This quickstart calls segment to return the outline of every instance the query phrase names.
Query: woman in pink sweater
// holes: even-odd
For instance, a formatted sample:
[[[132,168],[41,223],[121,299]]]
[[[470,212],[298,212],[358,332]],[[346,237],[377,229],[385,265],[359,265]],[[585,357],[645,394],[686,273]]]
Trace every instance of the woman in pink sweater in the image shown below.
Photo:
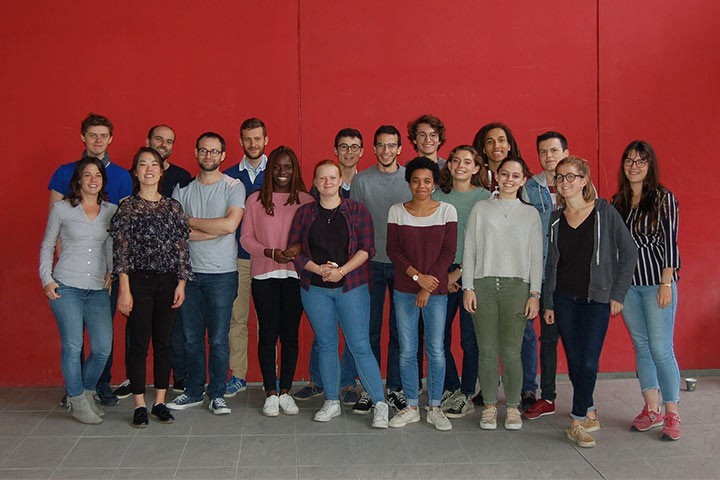
[[[240,240],[243,247],[251,256],[252,295],[256,310],[259,330],[258,355],[266,397],[262,413],[267,416],[278,416],[282,408],[284,414],[295,415],[300,411],[288,393],[292,385],[298,354],[298,330],[303,309],[300,297],[299,279],[292,261],[298,251],[287,244],[289,231],[295,212],[302,205],[314,201],[306,191],[297,157],[293,150],[284,146],[279,146],[270,153],[261,190],[250,195],[247,199]],[[276,345],[279,338],[281,344],[279,397],[276,384]]]

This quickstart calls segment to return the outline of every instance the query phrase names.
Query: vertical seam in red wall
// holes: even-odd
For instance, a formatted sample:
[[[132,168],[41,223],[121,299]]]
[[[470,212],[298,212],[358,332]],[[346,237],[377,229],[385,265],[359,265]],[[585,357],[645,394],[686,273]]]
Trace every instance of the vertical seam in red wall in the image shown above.
[[[301,1],[297,0],[297,29],[296,33],[297,37],[296,39],[297,51],[297,65],[298,111],[297,117],[298,125],[298,151],[300,159],[304,158],[303,151],[303,146],[302,141],[303,137],[302,132],[303,127],[302,118],[302,83],[301,60],[301,16],[300,11],[301,5]]]
[[[595,175],[596,179],[598,192],[601,192],[601,177],[600,173],[601,157],[601,133],[600,135],[601,122],[600,107],[601,109],[600,88],[601,77],[600,72],[600,0],[596,0],[596,76],[596,126],[596,145],[597,161],[596,170],[597,174]]]

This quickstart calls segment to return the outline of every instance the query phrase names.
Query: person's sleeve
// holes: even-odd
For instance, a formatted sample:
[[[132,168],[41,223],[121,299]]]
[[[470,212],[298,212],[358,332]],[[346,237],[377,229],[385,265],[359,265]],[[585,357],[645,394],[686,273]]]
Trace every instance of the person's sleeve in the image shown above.
[[[297,210],[293,218],[288,238],[288,245],[300,244],[302,249],[295,257],[293,261],[296,271],[300,274],[304,271],[304,267],[311,259],[305,251],[307,233],[305,225],[305,218],[307,210],[304,206]]]
[[[188,224],[187,219],[179,202],[172,200],[172,212],[175,224],[177,239],[178,258],[177,275],[178,280],[185,280],[187,281],[194,280],[194,275],[191,267],[189,249],[189,242],[190,228]]]
[[[632,281],[633,275],[637,264],[638,254],[636,245],[631,236],[630,232],[623,221],[622,218],[614,207],[610,207],[610,222],[613,229],[612,234],[615,241],[617,252],[617,267],[611,293],[610,298],[622,304]]]
[[[70,188],[70,181],[71,177],[68,177],[66,174],[67,169],[61,166],[54,172],[49,182],[48,189],[53,190],[65,196],[68,192]]]
[[[557,265],[556,250],[557,238],[553,227],[556,222],[559,222],[559,218],[554,219],[551,217],[548,234],[548,250],[545,268],[545,280],[543,284],[542,298],[544,308],[550,310],[554,309],[554,301],[553,296],[556,283]]]
[[[133,187],[132,180],[129,172],[123,169],[122,170],[122,176],[120,194],[120,200],[129,196],[132,195]]]
[[[359,235],[358,242],[358,249],[365,251],[368,255],[368,259],[372,259],[376,253],[374,241],[375,238],[373,222],[370,213],[364,205],[356,202],[357,216],[358,221],[356,227]]]
[[[457,221],[457,212],[454,206],[447,204],[445,219],[444,235],[441,246],[439,255],[428,273],[438,278],[448,271],[451,264],[453,263],[457,249],[458,228]]]
[[[388,215],[386,252],[392,263],[397,267],[399,272],[405,272],[411,264],[410,260],[405,255],[402,248],[401,233],[401,228],[398,223],[399,219],[399,208],[397,208],[397,203],[390,208]]]
[[[241,181],[238,180],[236,184],[230,189],[229,207],[239,207],[244,209],[245,207],[246,191],[244,186]]]
[[[60,231],[60,227],[61,223],[58,211],[58,204],[56,203],[51,210],[49,214],[43,239],[40,251],[40,258],[39,273],[43,286],[54,281],[52,274],[54,256],[55,248]]]
[[[130,239],[133,238],[133,228],[130,209],[131,210],[130,202],[126,200],[122,202],[116,213],[112,218],[110,223],[109,232],[112,239],[112,263],[113,267],[112,271],[114,276],[122,274],[128,274],[132,268],[132,264],[130,256]]]
[[[678,271],[681,265],[678,244],[679,214],[679,205],[677,199],[671,192],[667,192],[661,206],[660,217],[660,227],[662,232],[664,245],[664,260],[663,268],[673,268]]]
[[[477,229],[478,213],[478,207],[477,203],[473,207],[467,219],[465,230],[462,269],[462,284],[464,288],[473,288],[474,276],[476,264],[477,246],[478,239],[475,233]]]
[[[540,216],[537,210],[533,207],[532,216],[533,220],[531,224],[531,230],[529,250],[530,256],[530,291],[537,292],[541,292],[542,288],[543,266],[543,237],[542,226]]]
[[[240,242],[243,248],[252,256],[259,257],[263,257],[265,246],[257,240],[255,218],[254,218],[258,208],[262,209],[263,208],[261,203],[256,201],[258,197],[253,195],[252,194],[252,199],[246,206],[246,211],[241,224],[241,229]],[[261,228],[261,225],[256,226]]]

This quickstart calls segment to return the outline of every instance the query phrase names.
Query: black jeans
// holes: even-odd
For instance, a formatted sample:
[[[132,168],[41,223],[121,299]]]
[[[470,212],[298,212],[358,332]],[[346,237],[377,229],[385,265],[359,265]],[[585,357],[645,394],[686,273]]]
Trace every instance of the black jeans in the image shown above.
[[[540,318],[541,331],[540,340],[540,360],[541,376],[540,380],[541,392],[541,398],[553,402],[556,398],[557,349],[559,338],[559,333],[557,323],[550,324],[546,324],[543,317],[544,307],[541,301]]]
[[[276,346],[279,338],[281,344],[280,363],[280,390],[287,390],[291,389],[297,363],[298,353],[298,335],[299,325],[303,310],[300,294],[300,281],[294,278],[278,279],[273,278],[260,280],[253,278],[251,284],[251,291],[257,315],[259,335],[258,344],[258,355],[265,391],[276,391]]]
[[[141,394],[145,393],[146,375],[146,361],[149,343],[152,337],[153,355],[154,385],[156,389],[168,389],[171,365],[171,352],[170,347],[173,324],[177,313],[177,309],[172,309],[175,288],[178,282],[175,274],[143,271],[136,271],[129,274],[130,287],[133,298],[133,307],[128,319],[129,349],[128,372],[132,394]]]

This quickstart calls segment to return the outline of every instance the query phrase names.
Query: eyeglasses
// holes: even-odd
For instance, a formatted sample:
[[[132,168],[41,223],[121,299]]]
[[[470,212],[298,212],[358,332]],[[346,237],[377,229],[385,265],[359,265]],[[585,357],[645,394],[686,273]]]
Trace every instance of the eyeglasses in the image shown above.
[[[429,133],[425,132],[419,132],[416,137],[416,139],[423,140],[429,139],[433,140],[437,140],[439,137],[438,133],[433,131]]]
[[[554,178],[556,184],[559,183],[566,181],[569,183],[573,183],[574,182],[576,178],[585,178],[585,176],[583,175],[569,173],[567,174],[556,174]]]
[[[378,142],[380,143],[375,143],[375,145],[376,149],[381,150],[386,147],[388,150],[393,150],[397,148],[399,144],[395,143],[382,143]]]
[[[623,160],[624,165],[629,167],[630,166],[636,166],[640,168],[644,167],[648,164],[648,160],[643,158],[639,158],[633,159],[628,157]]]
[[[221,153],[224,153],[220,150],[215,149],[209,150],[204,148],[200,148],[197,150],[198,156],[204,157],[209,155],[210,157],[215,158],[219,157]]]
[[[343,144],[339,144],[337,147],[338,151],[345,153],[349,150],[350,152],[355,153],[359,152],[362,147],[361,145],[357,144],[353,144],[349,145],[344,143]]]

